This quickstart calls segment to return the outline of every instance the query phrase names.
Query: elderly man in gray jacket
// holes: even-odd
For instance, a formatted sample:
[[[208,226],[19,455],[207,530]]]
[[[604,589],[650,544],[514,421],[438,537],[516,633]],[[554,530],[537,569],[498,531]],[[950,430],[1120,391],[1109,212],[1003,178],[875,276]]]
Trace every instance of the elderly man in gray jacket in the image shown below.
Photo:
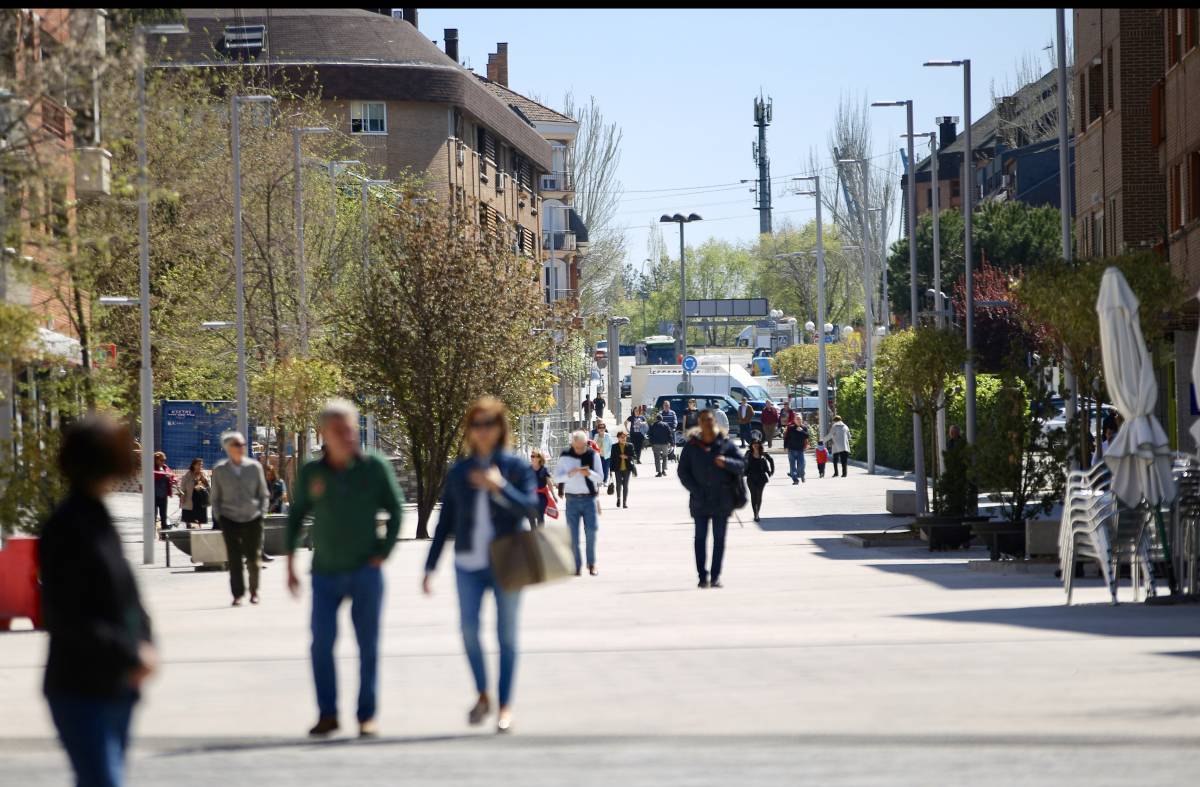
[[[228,458],[219,462],[212,471],[210,500],[215,526],[221,529],[226,547],[234,606],[240,606],[246,590],[242,567],[244,561],[249,581],[250,602],[256,605],[259,601],[260,556],[263,536],[263,517],[268,509],[270,497],[262,465],[247,454],[245,437],[240,432],[232,431],[222,435],[222,444]]]

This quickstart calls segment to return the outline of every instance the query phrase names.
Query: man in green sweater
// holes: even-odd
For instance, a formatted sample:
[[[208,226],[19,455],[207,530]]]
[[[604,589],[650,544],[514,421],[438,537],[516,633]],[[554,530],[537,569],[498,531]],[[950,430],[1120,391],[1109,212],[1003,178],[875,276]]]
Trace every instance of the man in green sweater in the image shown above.
[[[294,484],[288,523],[287,585],[294,596],[299,596],[300,582],[295,569],[295,551],[300,545],[302,524],[307,517],[313,517],[311,656],[320,719],[308,734],[321,737],[338,730],[336,675],[334,657],[338,608],[345,598],[351,598],[351,615],[360,652],[360,688],[357,711],[360,736],[371,737],[378,734],[376,722],[377,651],[384,587],[381,566],[396,543],[401,523],[403,496],[390,464],[382,457],[359,450],[358,413],[353,404],[344,400],[330,400],[321,411],[317,422],[324,444],[322,457],[303,465]],[[378,515],[381,510],[388,514],[386,534],[381,536]]]

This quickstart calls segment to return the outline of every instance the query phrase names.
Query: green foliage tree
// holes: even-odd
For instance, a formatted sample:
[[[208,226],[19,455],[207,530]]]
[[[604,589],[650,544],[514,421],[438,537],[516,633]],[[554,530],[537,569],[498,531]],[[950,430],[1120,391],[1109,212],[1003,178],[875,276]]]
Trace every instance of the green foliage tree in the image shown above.
[[[773,371],[787,386],[800,385],[810,381],[819,381],[819,347],[815,343],[788,347],[776,353],[773,359]],[[826,371],[827,383],[845,374],[853,371],[855,364],[844,343],[826,344]]]

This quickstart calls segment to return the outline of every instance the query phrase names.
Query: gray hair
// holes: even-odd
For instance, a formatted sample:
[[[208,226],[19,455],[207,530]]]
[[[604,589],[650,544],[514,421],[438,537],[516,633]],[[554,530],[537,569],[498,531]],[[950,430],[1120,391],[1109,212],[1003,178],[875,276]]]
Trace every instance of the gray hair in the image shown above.
[[[589,440],[589,436],[587,432],[583,430],[577,430],[572,432],[570,436],[572,444],[573,443],[578,440],[582,440],[585,444]]]
[[[355,404],[348,400],[341,398],[333,398],[326,401],[318,415],[318,426],[322,427],[331,420],[337,418],[345,419],[357,429],[359,420],[359,411]]]
[[[240,431],[234,430],[229,430],[221,434],[220,441],[221,445],[224,449],[230,442],[236,442],[244,445],[247,442],[245,437]]]

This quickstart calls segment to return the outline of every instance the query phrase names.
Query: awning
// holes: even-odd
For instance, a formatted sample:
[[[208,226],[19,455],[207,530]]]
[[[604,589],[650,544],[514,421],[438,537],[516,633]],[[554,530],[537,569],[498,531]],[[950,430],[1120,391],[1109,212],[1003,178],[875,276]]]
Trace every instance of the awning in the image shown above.
[[[74,338],[40,326],[37,330],[37,337],[35,341],[35,352],[44,359],[52,358],[65,360],[75,365],[82,365],[82,347],[79,341]]]

